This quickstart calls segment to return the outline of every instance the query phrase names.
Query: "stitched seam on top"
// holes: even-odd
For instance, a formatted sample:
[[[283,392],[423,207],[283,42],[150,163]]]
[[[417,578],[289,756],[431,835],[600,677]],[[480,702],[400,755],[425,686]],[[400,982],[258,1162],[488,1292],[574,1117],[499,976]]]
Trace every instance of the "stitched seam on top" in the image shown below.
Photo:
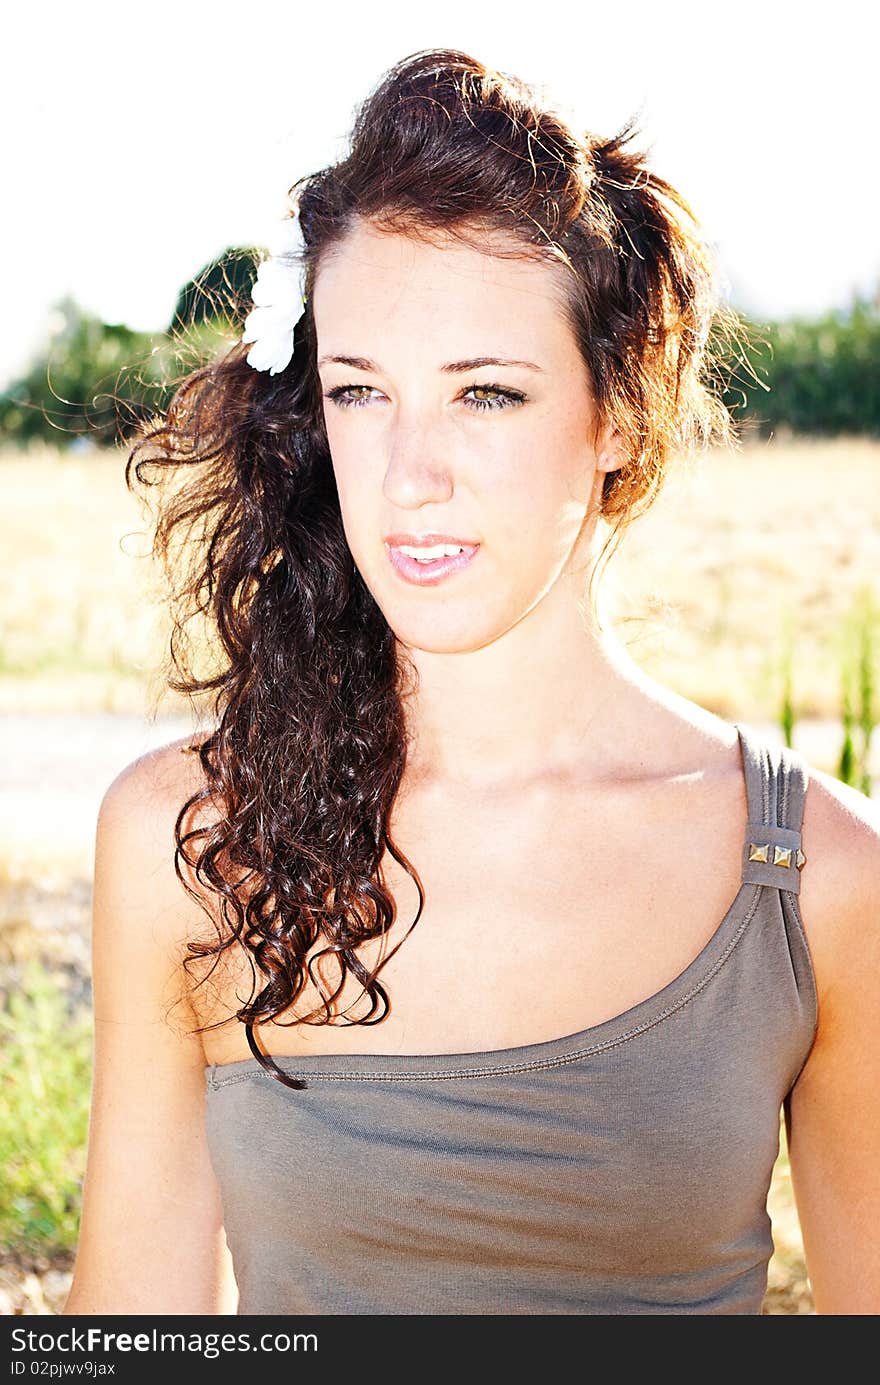
[[[568,1054],[525,1062],[504,1064],[476,1069],[378,1073],[315,1073],[293,1069],[284,1069],[285,1075],[310,1081],[429,1081],[493,1076],[559,1067],[584,1057],[614,1049],[649,1030],[690,1003],[726,963],[754,917],[763,889],[777,887],[756,885],[753,899],[739,928],[715,963],[686,995],[637,1027],[603,1043],[592,1044]],[[277,1082],[270,1074],[261,1070],[218,1078],[212,1073],[209,1077],[209,1086],[214,1089],[256,1079],[268,1078]]]
[[[816,979],[809,942],[803,922],[800,908],[799,893],[787,890],[783,891],[790,903],[797,932],[805,952],[806,967],[811,993],[811,1011],[814,1017],[813,1033],[815,1037],[818,1021],[818,992]]]

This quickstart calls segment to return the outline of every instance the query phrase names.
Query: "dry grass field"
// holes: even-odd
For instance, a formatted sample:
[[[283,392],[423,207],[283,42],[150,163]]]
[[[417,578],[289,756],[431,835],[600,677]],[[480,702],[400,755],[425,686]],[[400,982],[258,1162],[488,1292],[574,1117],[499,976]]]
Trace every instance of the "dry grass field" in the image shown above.
[[[617,586],[619,615],[636,617],[633,657],[655,677],[722,716],[747,720],[773,719],[777,712],[783,654],[790,640],[797,716],[839,718],[841,638],[847,618],[861,592],[871,592],[876,609],[880,603],[880,443],[864,439],[802,440],[745,445],[739,454],[711,453],[672,473],[656,504],[632,529],[608,569],[608,579]],[[654,609],[660,619],[643,624],[636,618]]]
[[[778,441],[745,445],[739,453],[712,452],[674,468],[654,507],[631,528],[601,583],[634,658],[654,676],[723,716],[760,720],[775,715],[780,654],[791,632],[798,714],[811,717],[840,715],[838,637],[858,589],[869,586],[880,599],[880,443],[863,439]],[[1,522],[4,560],[0,573],[0,709],[141,711],[156,691],[155,672],[164,629],[149,558],[145,517],[123,483],[124,453],[66,455],[42,447],[23,455],[0,453],[4,506]],[[171,713],[180,706],[168,693],[160,706]]]
[[[629,533],[601,583],[609,611],[635,660],[662,683],[727,718],[771,724],[779,714],[784,648],[790,642],[796,716],[839,719],[841,638],[855,601],[867,592],[880,607],[880,444],[861,440],[780,440],[745,445],[737,454],[713,452],[673,471],[654,508]],[[185,705],[168,693],[159,701],[158,671],[166,629],[158,587],[148,556],[147,521],[123,484],[124,453],[63,455],[45,447],[23,454],[0,454],[4,505],[0,524],[0,710],[9,717],[33,716],[35,732],[51,717],[110,714],[186,713]],[[68,837],[38,830],[27,814],[37,812],[44,798],[20,797],[0,822],[0,940],[4,963],[26,950],[85,969],[93,818],[81,810]],[[776,1245],[764,1312],[778,1315],[812,1312],[784,1147],[775,1171],[770,1203]],[[69,1260],[21,1265],[14,1254],[0,1260],[0,1313],[54,1313],[60,1308],[69,1278]],[[10,736],[3,773],[23,784],[36,757],[32,740]],[[830,741],[814,763],[833,771],[835,745]]]

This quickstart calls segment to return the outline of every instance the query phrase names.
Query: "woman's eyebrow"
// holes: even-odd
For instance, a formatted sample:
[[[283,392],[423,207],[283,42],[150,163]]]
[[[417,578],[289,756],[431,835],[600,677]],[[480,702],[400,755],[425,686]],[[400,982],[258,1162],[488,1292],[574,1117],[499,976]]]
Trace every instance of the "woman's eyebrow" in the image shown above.
[[[460,361],[447,363],[440,367],[441,371],[449,374],[466,372],[484,366],[509,366],[526,368],[543,373],[543,368],[536,364],[528,361],[486,356],[480,356]],[[325,355],[318,360],[318,366],[330,363],[337,363],[365,371],[383,373],[381,367],[368,358],[342,355]]]

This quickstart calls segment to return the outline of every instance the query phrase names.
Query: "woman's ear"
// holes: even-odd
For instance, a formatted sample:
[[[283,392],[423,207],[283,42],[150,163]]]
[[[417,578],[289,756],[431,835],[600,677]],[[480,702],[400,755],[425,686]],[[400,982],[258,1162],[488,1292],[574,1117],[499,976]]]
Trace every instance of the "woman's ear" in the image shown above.
[[[614,428],[613,424],[608,424],[600,434],[596,449],[596,461],[597,469],[607,472],[611,472],[620,469],[624,463],[622,437],[618,430]]]

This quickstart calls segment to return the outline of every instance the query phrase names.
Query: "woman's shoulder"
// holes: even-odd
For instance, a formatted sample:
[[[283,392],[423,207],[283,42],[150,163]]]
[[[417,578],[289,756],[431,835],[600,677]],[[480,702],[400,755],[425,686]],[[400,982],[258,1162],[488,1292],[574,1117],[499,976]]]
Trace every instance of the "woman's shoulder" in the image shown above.
[[[828,864],[860,875],[867,871],[869,877],[877,867],[877,854],[880,849],[880,802],[833,776],[819,769],[807,760],[808,788],[805,801],[803,830],[821,850],[821,857]]]
[[[803,756],[806,782],[802,825],[802,847],[806,860],[801,876],[798,904],[813,961],[820,1001],[844,985],[855,958],[874,959],[880,981],[880,803],[815,766],[807,756]],[[708,771],[716,764],[728,775],[741,774],[736,723],[689,706],[673,725],[676,739],[696,750]]]
[[[151,748],[127,763],[118,771],[105,790],[104,801],[110,807],[125,810],[128,805],[145,807],[155,810],[174,801],[182,791],[191,792],[203,785],[205,776],[198,750],[204,736],[191,733]]]
[[[191,733],[151,748],[124,765],[106,787],[99,807],[99,828],[112,829],[122,835],[135,834],[141,842],[141,858],[149,851],[157,851],[164,856],[168,846],[174,847],[174,831],[181,810],[188,804],[185,830],[206,826],[217,819],[218,811],[199,752],[206,735]]]
[[[809,898],[816,912],[842,921],[845,913],[872,898],[876,902],[880,879],[880,802],[820,769],[805,755],[797,756],[804,763],[806,786],[802,826],[802,842],[807,861],[802,875],[801,904]],[[742,771],[736,723],[699,710],[699,715],[680,718],[683,733],[693,737],[695,745],[702,745],[702,762],[709,768],[715,763],[736,775]]]
[[[95,847],[95,886],[112,881],[113,895],[125,907],[126,916],[139,917],[145,901],[150,909],[151,931],[155,939],[180,954],[188,941],[206,922],[205,897],[191,868],[177,853],[176,831],[182,808],[191,803],[180,825],[183,833],[210,825],[218,816],[198,752],[199,738],[191,735],[153,747],[125,765],[105,788],[98,812]],[[195,894],[188,893],[178,873],[178,869]]]
[[[808,778],[802,825],[802,848],[806,856],[799,896],[800,910],[813,961],[821,1010],[833,998],[844,1000],[855,974],[874,967],[880,991],[880,806],[875,800],[807,762]]]

